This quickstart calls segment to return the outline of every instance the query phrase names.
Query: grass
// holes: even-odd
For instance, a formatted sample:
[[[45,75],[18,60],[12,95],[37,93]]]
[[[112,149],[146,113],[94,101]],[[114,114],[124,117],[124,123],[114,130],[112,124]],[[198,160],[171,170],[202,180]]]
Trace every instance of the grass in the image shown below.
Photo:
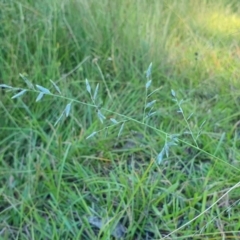
[[[100,1],[86,0],[68,1],[61,0],[41,1],[12,0],[0,2],[0,83],[27,90],[22,96],[11,99],[18,91],[1,88],[0,101],[0,239],[201,239],[240,239],[239,208],[239,174],[240,168],[239,141],[239,46],[238,42],[240,21],[239,16],[240,6],[238,1],[189,1],[183,0],[161,1],[125,1],[120,2],[106,0]],[[25,76],[29,81],[52,91],[36,103],[36,98],[43,89],[30,89],[24,81]],[[69,116],[61,118],[58,124],[54,125],[70,102],[71,106]],[[86,78],[91,88],[92,98],[98,83],[99,88],[94,102],[86,88]],[[149,118],[144,118],[151,108],[145,108],[146,104],[155,100],[150,113],[157,112]],[[56,91],[50,79],[61,89],[61,95]],[[152,61],[151,75],[145,75]],[[146,92],[146,83],[151,79],[151,84]],[[110,119],[115,119],[119,124],[114,124]],[[85,139],[96,131],[95,136]],[[102,116],[96,114],[99,109]]]

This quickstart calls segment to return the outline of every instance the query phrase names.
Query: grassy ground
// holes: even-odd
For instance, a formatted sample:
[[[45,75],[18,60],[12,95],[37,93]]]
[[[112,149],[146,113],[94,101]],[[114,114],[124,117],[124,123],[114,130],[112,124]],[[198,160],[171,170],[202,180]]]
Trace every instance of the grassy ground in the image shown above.
[[[19,1],[1,0],[0,5],[0,83],[26,90],[22,96],[11,99],[19,90],[2,87],[0,94],[0,239],[7,239],[236,239],[240,238],[239,207],[240,164],[239,143],[240,139],[239,68],[240,50],[239,41],[240,17],[240,3],[236,0],[206,1],[175,0],[167,1],[124,0],[120,1],[68,0]],[[26,78],[33,84],[42,86],[52,91],[36,103],[36,98],[43,89],[26,85]],[[86,77],[91,87],[93,102],[86,86]],[[71,102],[70,116],[66,117],[66,107]],[[145,108],[147,104],[154,100],[153,109]],[[50,79],[61,89],[60,95]],[[94,99],[94,92],[98,83],[99,89]],[[149,110],[153,115],[146,119]],[[146,72],[152,62],[151,72]],[[151,84],[146,91],[146,85],[151,80]],[[64,113],[58,124],[53,125]]]

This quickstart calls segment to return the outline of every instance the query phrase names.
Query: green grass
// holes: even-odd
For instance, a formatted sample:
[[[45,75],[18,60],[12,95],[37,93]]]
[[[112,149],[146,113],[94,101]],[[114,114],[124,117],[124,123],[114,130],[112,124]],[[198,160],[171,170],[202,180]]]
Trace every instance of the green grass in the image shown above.
[[[238,42],[240,22],[240,5],[237,0],[205,1],[193,1],[181,0],[161,1],[157,0],[109,1],[80,0],[72,1],[57,0],[45,1],[10,0],[0,2],[0,83],[28,90],[24,95],[16,99],[10,98],[17,93],[4,88],[0,90],[0,239],[119,239],[115,230],[124,225],[126,232],[122,239],[240,239],[239,206],[240,183],[239,124],[240,109],[239,98],[239,67],[240,47]],[[93,91],[99,82],[97,99],[101,112],[106,118],[103,125],[97,116],[96,109],[86,89],[85,78],[87,78]],[[51,90],[51,94],[46,94],[39,102],[35,101],[39,92],[29,89],[19,74],[25,76],[33,83]],[[169,153],[158,166],[156,158],[173,134],[178,134],[178,145],[170,147]],[[146,71],[152,61],[152,82],[147,94],[159,89],[146,100]],[[157,111],[150,119],[144,120],[144,107],[146,103],[157,99],[152,111]],[[54,127],[56,121],[70,101],[72,105],[69,117],[63,119]],[[178,112],[180,106],[173,100],[171,89],[175,90],[178,101],[184,99],[181,105],[184,115]],[[62,95],[57,94],[50,79],[61,89]],[[120,124],[113,125],[109,118],[115,118]],[[93,226],[93,217],[102,227]],[[125,121],[123,130],[118,138],[120,126]],[[96,135],[86,140],[96,130]]]

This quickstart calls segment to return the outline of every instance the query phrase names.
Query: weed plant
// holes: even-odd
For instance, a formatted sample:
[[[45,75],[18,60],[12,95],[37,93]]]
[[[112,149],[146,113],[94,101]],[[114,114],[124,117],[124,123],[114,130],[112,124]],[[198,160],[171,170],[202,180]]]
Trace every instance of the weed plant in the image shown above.
[[[122,1],[120,6],[117,1],[102,0],[52,1],[21,1],[0,1],[0,87],[0,232],[0,239],[208,239],[239,239],[239,233],[239,104],[239,46],[237,39],[240,22],[238,1],[187,1],[183,0],[163,1]]]
[[[93,90],[87,78],[85,81],[85,85],[86,91],[89,95],[92,103],[87,103],[71,98],[62,95],[62,92],[55,82],[51,80],[50,81],[56,94],[52,94],[52,90],[37,84],[34,86],[24,75],[20,74],[20,76],[29,88],[19,88],[4,84],[0,84],[0,87],[9,91],[13,91],[17,92],[10,98],[15,99],[23,97],[28,92],[37,93],[36,102],[43,101],[44,97],[51,96],[60,99],[69,101],[62,112],[55,122],[52,126],[56,128],[58,124],[63,124],[64,119],[70,117],[72,105],[79,104],[95,109],[96,115],[101,123],[106,125],[108,125],[99,130],[95,130],[85,137],[88,140],[96,136],[103,131],[106,138],[115,133],[113,127],[116,128],[120,126],[116,137],[119,139],[123,132],[125,125],[132,122],[145,128],[144,133],[140,135],[142,141],[138,138],[134,144],[132,145],[127,142],[125,145],[127,151],[131,151],[131,148],[139,145],[137,149],[136,153],[147,147],[148,151],[155,152],[157,151],[149,146],[144,146],[144,137],[149,134],[147,129],[150,128],[154,132],[157,137],[164,135],[165,141],[161,150],[155,158],[151,157],[144,163],[149,165],[148,170],[149,172],[149,167],[160,170],[161,168],[154,165],[163,163],[165,155],[169,160],[169,151],[172,146],[178,146],[179,141],[185,144],[190,148],[197,150],[199,154],[204,153],[207,157],[214,158],[222,162],[222,160],[205,151],[198,146],[197,140],[200,136],[205,120],[201,125],[197,133],[194,133],[189,123],[189,119],[193,116],[186,117],[182,108],[183,100],[179,101],[175,91],[171,89],[172,101],[177,103],[178,111],[183,117],[183,119],[186,124],[188,132],[181,131],[184,133],[189,133],[194,143],[184,141],[184,138],[179,139],[180,134],[170,134],[149,124],[149,122],[152,116],[157,115],[157,111],[154,111],[154,105],[157,100],[149,100],[157,91],[148,92],[152,82],[151,76],[152,62],[146,71],[145,98],[143,102],[143,115],[142,120],[137,120],[141,118],[134,118],[105,108],[98,103],[98,98],[99,84],[97,84],[94,91]],[[175,230],[166,234],[165,238],[179,231],[186,226],[197,220],[209,210],[210,210],[224,197],[231,191],[239,186],[238,182],[226,192],[223,196],[218,199],[206,209],[201,212],[190,220],[185,223],[181,226],[178,225]],[[87,218],[90,224],[100,229],[99,235],[103,234],[105,227],[112,221],[109,217],[105,220],[100,217],[94,215],[94,212],[88,211],[89,215]],[[116,225],[111,226],[110,230],[108,233],[107,238],[111,237],[120,238],[124,237],[127,230],[118,220]],[[70,141],[64,154],[64,160],[58,168],[59,176],[61,180],[63,176],[65,162],[69,153],[72,144]],[[57,180],[56,198],[59,199],[61,181]],[[111,117],[109,119],[110,124],[106,123],[106,118],[105,114],[111,113],[119,119]],[[114,144],[114,148],[118,148],[118,144]],[[81,219],[79,225],[83,225],[83,224]],[[131,132],[133,132],[132,128],[128,128]],[[145,234],[149,235],[148,229]],[[138,184],[137,190],[140,186]]]

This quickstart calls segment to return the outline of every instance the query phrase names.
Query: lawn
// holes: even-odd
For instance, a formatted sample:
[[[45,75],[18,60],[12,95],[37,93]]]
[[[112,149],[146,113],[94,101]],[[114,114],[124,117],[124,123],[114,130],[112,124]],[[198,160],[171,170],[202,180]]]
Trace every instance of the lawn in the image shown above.
[[[68,0],[0,0],[0,228],[0,239],[130,239],[240,239],[240,223],[239,219],[240,201],[240,84],[239,80],[240,72],[240,5],[239,0],[203,1],[185,0],[120,0]]]

